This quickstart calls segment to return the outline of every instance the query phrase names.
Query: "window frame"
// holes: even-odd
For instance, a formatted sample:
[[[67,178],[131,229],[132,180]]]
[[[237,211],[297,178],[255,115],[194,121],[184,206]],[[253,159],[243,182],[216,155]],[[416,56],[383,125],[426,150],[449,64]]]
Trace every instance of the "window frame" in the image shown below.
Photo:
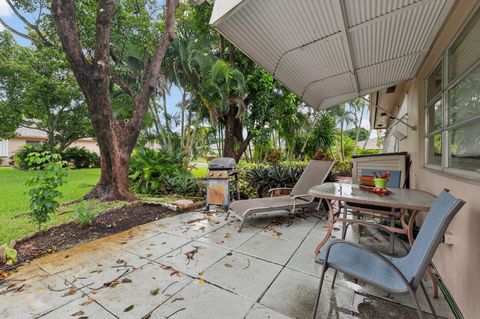
[[[465,127],[476,121],[480,121],[480,114],[468,119],[455,123],[450,124],[450,91],[472,73],[476,68],[480,67],[480,58],[461,74],[459,75],[449,83],[448,73],[449,63],[449,52],[457,40],[462,34],[468,25],[477,14],[478,7],[465,22],[459,31],[442,53],[437,63],[432,68],[424,80],[424,121],[425,125],[424,130],[424,167],[425,167],[456,175],[473,179],[480,180],[480,172],[451,167],[452,163],[451,156],[451,132],[453,129]],[[439,133],[442,133],[442,148],[441,161],[440,165],[429,162],[429,137]],[[435,105],[440,100],[442,104],[442,125],[440,129],[428,132],[429,126],[429,109]],[[439,65],[442,65],[442,76],[441,91],[428,100],[428,80],[434,73]]]

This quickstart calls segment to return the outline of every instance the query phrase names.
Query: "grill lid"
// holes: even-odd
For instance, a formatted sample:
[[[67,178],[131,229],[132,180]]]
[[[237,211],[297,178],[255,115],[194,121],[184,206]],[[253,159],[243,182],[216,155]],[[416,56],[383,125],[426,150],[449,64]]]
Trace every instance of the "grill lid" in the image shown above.
[[[224,158],[220,158],[214,159],[210,162],[209,166],[209,170],[217,170],[234,169],[236,166],[236,162],[233,158],[225,157]]]

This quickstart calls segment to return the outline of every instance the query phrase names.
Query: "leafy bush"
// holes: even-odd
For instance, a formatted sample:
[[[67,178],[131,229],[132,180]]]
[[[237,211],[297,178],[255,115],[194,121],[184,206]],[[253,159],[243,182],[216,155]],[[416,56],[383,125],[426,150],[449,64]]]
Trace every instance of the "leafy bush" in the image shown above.
[[[268,195],[268,190],[273,188],[284,187],[293,187],[301,175],[303,171],[304,167],[296,167],[274,166],[269,167],[263,167],[255,168],[251,170],[246,173],[246,179],[252,188],[256,190],[258,197],[263,197]]]
[[[165,150],[154,150],[143,147],[136,148],[132,155],[129,168],[130,172],[129,179],[130,177],[132,187],[136,192],[148,194],[164,194],[173,192],[176,189],[186,190],[187,192],[191,192],[191,183],[187,181],[194,175],[183,166],[184,154],[179,152],[171,154]]]
[[[84,148],[74,147],[69,147],[63,152],[62,157],[67,163],[78,169],[85,168],[93,168],[100,167],[100,160],[99,156],[95,153],[88,150]]]
[[[97,215],[96,211],[92,206],[85,202],[83,202],[76,206],[74,210],[78,225],[83,228],[84,227],[92,225]]]
[[[267,153],[267,155],[266,160],[269,164],[274,165],[279,163],[281,159],[281,152],[278,150],[272,150]]]
[[[57,188],[65,183],[65,179],[67,175],[67,169],[63,167],[65,164],[61,159],[60,155],[47,152],[37,153],[39,152],[29,153],[26,159],[29,166],[34,167],[31,170],[35,171],[35,175],[27,181],[26,185],[30,187],[27,193],[30,197],[30,201],[31,217],[33,222],[37,224],[40,230],[42,224],[50,220],[50,216],[58,207],[60,203],[56,200],[63,195]]]
[[[305,168],[307,163],[301,162],[296,162],[292,163],[285,163],[285,165],[267,166],[264,165],[252,168],[245,173],[245,176],[240,178],[240,183],[241,191],[244,192],[246,188],[248,192],[251,188],[257,197],[264,197],[268,195],[268,190],[275,188],[287,187],[288,188],[293,188],[302,174]],[[326,179],[326,182],[337,182],[340,175],[334,172],[330,172]],[[243,178],[245,182],[241,182]],[[248,187],[244,187],[246,183]]]
[[[17,260],[17,251],[14,249],[15,243],[16,245],[15,241],[11,241],[8,245],[4,244],[0,245],[0,265],[4,264],[9,265],[15,263]]]
[[[37,168],[42,166],[36,163],[35,161],[31,162],[27,160],[28,156],[32,153],[40,153],[45,152],[49,150],[48,146],[44,143],[39,143],[35,144],[27,144],[20,148],[14,153],[13,158],[13,162],[15,166],[21,169]]]
[[[169,193],[173,193],[188,196],[196,196],[200,197],[205,195],[206,191],[205,187],[195,178],[191,176],[183,175],[177,175],[179,176],[174,176],[166,178],[165,183],[166,181],[165,192]]]
[[[342,162],[336,162],[333,167],[332,170],[334,172],[338,174],[339,176],[350,177],[352,176],[352,172],[353,166],[351,161],[346,161]]]

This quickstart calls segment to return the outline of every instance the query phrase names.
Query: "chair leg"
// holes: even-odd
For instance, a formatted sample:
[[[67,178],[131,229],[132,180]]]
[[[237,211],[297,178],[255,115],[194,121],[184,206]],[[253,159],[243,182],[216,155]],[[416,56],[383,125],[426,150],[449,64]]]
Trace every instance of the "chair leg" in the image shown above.
[[[338,271],[335,269],[333,279],[331,285],[331,289],[334,289],[336,279]]]
[[[438,319],[438,317],[435,311],[432,303],[430,297],[429,297],[426,289],[423,283],[424,282],[420,282],[420,286],[422,290],[423,294],[424,294],[432,314],[435,319]]]
[[[228,219],[230,215],[230,210],[228,210],[225,217],[225,220],[229,220]]]
[[[418,316],[420,319],[424,319],[424,316],[422,310],[421,310],[419,302],[414,289],[410,286],[408,287],[410,294],[414,300]]]
[[[324,264],[322,269],[321,278],[320,276],[319,292],[317,298],[317,299],[314,310],[313,319],[315,319],[317,314],[318,308],[320,301],[321,293],[324,279],[327,268],[328,270],[328,265],[326,264]]]
[[[241,222],[238,228],[238,232],[240,233],[242,229],[243,228],[246,221],[246,218],[244,218]]]

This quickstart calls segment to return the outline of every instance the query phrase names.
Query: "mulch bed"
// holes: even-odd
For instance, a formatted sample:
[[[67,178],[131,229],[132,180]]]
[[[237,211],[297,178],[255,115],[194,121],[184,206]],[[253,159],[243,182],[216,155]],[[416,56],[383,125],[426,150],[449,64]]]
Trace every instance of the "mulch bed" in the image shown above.
[[[99,215],[91,226],[81,228],[74,222],[65,223],[37,233],[19,240],[15,247],[18,253],[18,261],[15,265],[5,266],[0,266],[0,270],[8,268],[10,269],[21,263],[55,251],[66,249],[84,242],[90,241],[127,230],[135,226],[145,224],[163,218],[175,215],[180,213],[169,209],[159,204],[147,203],[136,203],[122,207],[108,210]]]

